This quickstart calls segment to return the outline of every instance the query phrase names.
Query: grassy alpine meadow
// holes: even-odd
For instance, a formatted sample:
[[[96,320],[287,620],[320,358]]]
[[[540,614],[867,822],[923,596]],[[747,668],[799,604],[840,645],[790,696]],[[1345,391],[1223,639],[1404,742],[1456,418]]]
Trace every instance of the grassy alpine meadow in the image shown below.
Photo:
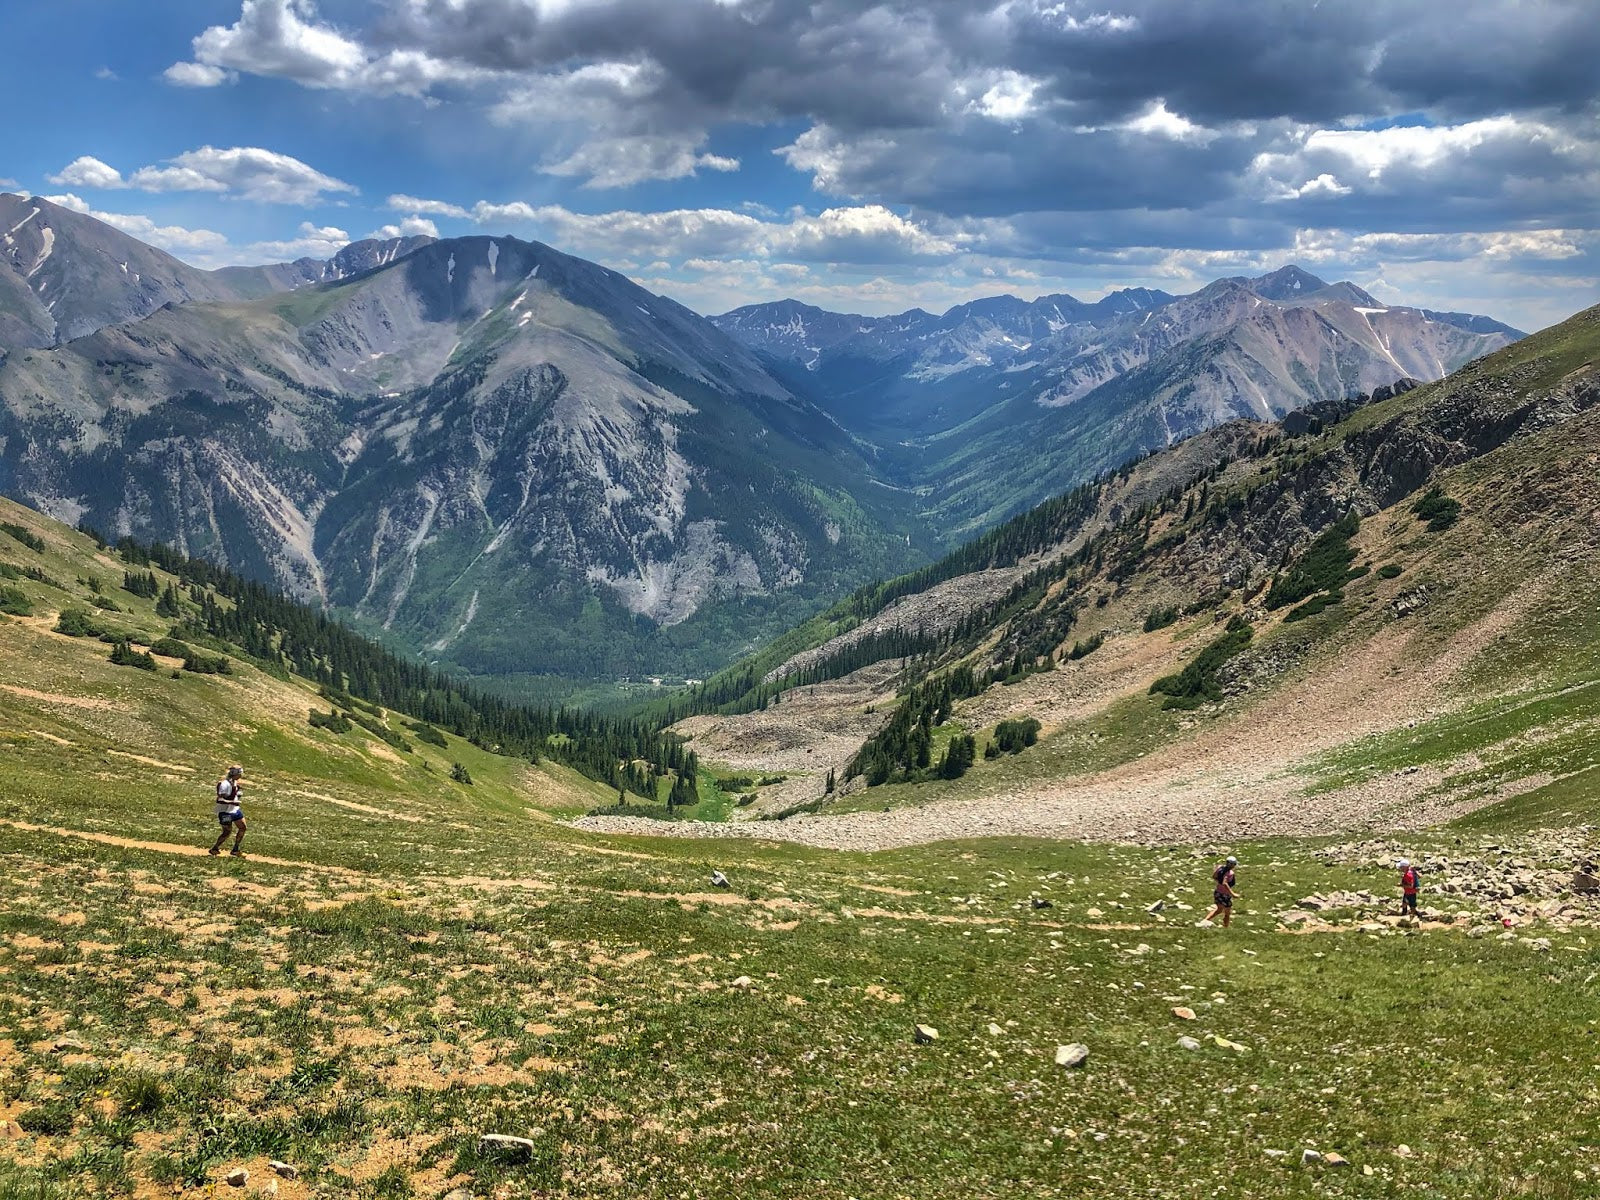
[[[329,705],[312,685],[235,660],[226,674],[188,671],[166,656],[136,665],[167,629],[151,598],[120,591],[121,562],[35,515],[7,509],[40,549],[0,531],[9,607],[0,636],[0,1200],[103,1196],[819,1198],[1127,1196],[1589,1196],[1600,1187],[1596,959],[1587,904],[1501,926],[1429,877],[1421,929],[1399,928],[1389,849],[1310,841],[1163,847],[990,840],[854,855],[746,840],[600,837],[564,823],[615,795],[563,766],[496,755],[449,734],[425,739],[396,711],[336,734],[306,720]],[[1595,850],[1591,832],[1533,833],[1549,801],[1530,793],[1418,839],[1411,853],[1499,859],[1511,851],[1552,872]],[[213,782],[231,761],[245,766],[246,858],[211,857]],[[1230,850],[1241,858],[1239,914],[1229,930],[1204,925],[1213,861]],[[128,636],[132,665],[113,665],[106,641],[54,632],[79,607]],[[1302,896],[1367,890],[1379,898],[1361,912],[1285,921]],[[706,773],[699,808],[726,808],[733,798]],[[1058,1047],[1087,1046],[1083,1066],[1058,1066]]]

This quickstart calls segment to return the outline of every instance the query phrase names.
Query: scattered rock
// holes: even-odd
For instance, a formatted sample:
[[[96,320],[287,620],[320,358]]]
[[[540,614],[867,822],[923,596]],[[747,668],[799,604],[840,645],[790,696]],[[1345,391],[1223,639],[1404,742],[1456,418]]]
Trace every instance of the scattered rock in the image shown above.
[[[1158,900],[1151,905],[1147,907],[1146,912],[1151,915],[1155,915],[1161,913],[1165,907],[1165,900]]]
[[[531,1158],[536,1148],[536,1144],[531,1138],[501,1134],[482,1134],[478,1141],[478,1150],[480,1154],[501,1156],[506,1158],[519,1159]]]
[[[269,1168],[282,1178],[293,1181],[298,1178],[299,1173],[297,1168],[288,1163],[272,1159],[268,1164]]]
[[[1086,1065],[1090,1051],[1086,1045],[1078,1043],[1057,1046],[1055,1061],[1057,1066],[1072,1069],[1082,1068]]]
[[[1198,1051],[1201,1047],[1201,1043],[1196,1039],[1185,1034],[1177,1039],[1177,1045],[1181,1048],[1187,1051]]]
[[[711,877],[712,886],[719,888],[730,888],[731,884],[727,876],[721,870],[714,870]]]
[[[1091,907],[1086,910],[1085,915],[1092,919],[1098,919],[1104,915],[1101,909],[1097,907]]]
[[[1276,1160],[1280,1160],[1287,1157],[1289,1151],[1278,1149],[1266,1149],[1264,1152],[1265,1156]]]
[[[1192,1009],[1185,1006],[1179,1006],[1172,1009],[1173,1016],[1181,1020],[1192,1021],[1197,1019],[1196,1014]]]
[[[239,1188],[246,1186],[249,1178],[249,1172],[244,1168],[235,1168],[224,1175],[224,1180],[229,1186]]]
[[[1301,1161],[1302,1165],[1308,1165],[1317,1163],[1323,1161],[1323,1155],[1319,1152],[1310,1148],[1306,1148],[1302,1150]]]
[[[1040,910],[1053,908],[1053,902],[1046,898],[1035,896],[1030,898],[1032,910]]]
[[[742,975],[732,980],[730,986],[734,988],[743,990],[752,988],[754,984],[753,979],[746,975]]]
[[[987,1031],[990,1036],[1001,1036],[1004,1031],[1000,1025],[990,1022],[987,1027]]]
[[[1349,1160],[1337,1152],[1331,1152],[1324,1153],[1323,1160],[1326,1166],[1331,1169],[1345,1168],[1350,1166]]]
[[[1220,1048],[1231,1050],[1241,1054],[1248,1053],[1248,1047],[1220,1036],[1221,1035],[1212,1035],[1211,1040],[1214,1044]]]
[[[1399,1144],[1394,1151],[1395,1156],[1404,1159],[1408,1159],[1413,1157],[1413,1150],[1406,1144]]]
[[[474,1194],[467,1189],[463,1188],[459,1188],[446,1193],[441,1200],[475,1200]]]
[[[75,1037],[68,1035],[57,1039],[52,1046],[52,1052],[59,1053],[77,1052],[79,1053],[86,1052],[88,1048],[84,1043]]]
[[[914,1025],[914,1042],[918,1044],[927,1044],[938,1040],[940,1032],[934,1027],[919,1023]]]

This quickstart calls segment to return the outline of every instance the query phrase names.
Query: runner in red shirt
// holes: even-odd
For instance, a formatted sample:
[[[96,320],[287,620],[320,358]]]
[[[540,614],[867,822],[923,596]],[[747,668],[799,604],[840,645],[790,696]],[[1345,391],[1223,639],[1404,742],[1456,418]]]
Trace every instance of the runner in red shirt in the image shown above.
[[[1418,907],[1419,876],[1415,867],[1406,859],[1400,859],[1396,865],[1399,870],[1403,904],[1402,915],[1419,916]]]

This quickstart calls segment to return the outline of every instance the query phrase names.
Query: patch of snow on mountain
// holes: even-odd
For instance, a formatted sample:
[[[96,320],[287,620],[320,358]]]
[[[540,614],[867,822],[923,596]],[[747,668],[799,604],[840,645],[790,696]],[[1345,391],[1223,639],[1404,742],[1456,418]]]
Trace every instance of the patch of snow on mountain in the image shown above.
[[[497,277],[497,261],[499,254],[499,247],[497,242],[491,240],[488,249],[488,261],[491,273]]]
[[[447,264],[447,283],[453,284],[454,273],[456,262],[453,252],[449,256]]]

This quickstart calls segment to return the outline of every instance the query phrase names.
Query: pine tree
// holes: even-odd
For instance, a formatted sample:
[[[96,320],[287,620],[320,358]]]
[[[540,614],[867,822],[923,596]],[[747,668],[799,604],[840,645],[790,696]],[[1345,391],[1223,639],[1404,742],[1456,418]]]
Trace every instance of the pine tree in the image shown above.
[[[830,769],[827,776],[825,788],[825,793],[830,795],[834,793],[836,788],[835,770]]]

